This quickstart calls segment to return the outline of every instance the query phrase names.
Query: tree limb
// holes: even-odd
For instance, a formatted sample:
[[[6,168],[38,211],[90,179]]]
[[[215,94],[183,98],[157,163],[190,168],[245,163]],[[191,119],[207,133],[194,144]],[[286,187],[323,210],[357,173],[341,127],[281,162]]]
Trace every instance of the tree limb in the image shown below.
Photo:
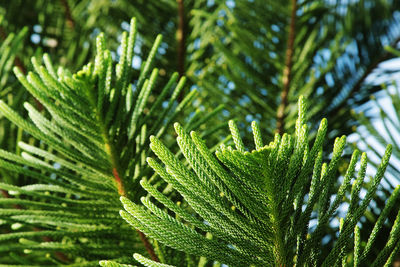
[[[185,18],[185,13],[183,0],[177,0],[178,10],[178,26],[176,34],[178,44],[177,51],[177,70],[179,75],[179,79],[185,75],[185,65],[186,47],[185,43],[186,39]],[[184,96],[184,90],[182,90],[179,95],[177,101],[180,102],[183,100]]]
[[[72,17],[70,8],[67,0],[60,0],[65,10],[66,23],[69,28],[74,29],[75,27],[75,22],[73,18]]]
[[[277,120],[276,131],[280,134],[282,134],[284,130],[283,128],[284,126],[285,114],[285,110],[288,104],[288,95],[290,87],[291,76],[294,47],[296,25],[295,24],[296,16],[297,4],[296,0],[291,1],[292,8],[290,22],[290,26],[288,36],[286,52],[285,67],[284,67],[282,80],[283,86],[280,98],[281,98],[281,102],[278,108],[277,115]]]
[[[360,90],[363,83],[368,76],[376,69],[379,64],[391,58],[391,53],[387,51],[383,53],[382,53],[380,57],[379,57],[368,66],[362,76],[357,81],[351,89],[349,93],[347,98],[349,98],[353,96]],[[331,111],[333,113],[337,113],[343,106],[347,105],[346,101],[342,101],[338,106]],[[392,48],[396,47],[397,43],[400,42],[400,36],[394,40],[390,45]]]
[[[184,76],[185,72],[184,66],[185,60],[186,49],[185,42],[186,37],[185,24],[185,20],[184,5],[183,0],[177,0],[178,8],[178,27],[177,31],[178,51],[178,61],[177,66],[178,72],[180,77]]]
[[[147,238],[141,231],[137,230],[136,230],[138,233],[141,240],[150,256],[153,261],[159,262],[159,260],[153,249],[152,245],[150,243]]]

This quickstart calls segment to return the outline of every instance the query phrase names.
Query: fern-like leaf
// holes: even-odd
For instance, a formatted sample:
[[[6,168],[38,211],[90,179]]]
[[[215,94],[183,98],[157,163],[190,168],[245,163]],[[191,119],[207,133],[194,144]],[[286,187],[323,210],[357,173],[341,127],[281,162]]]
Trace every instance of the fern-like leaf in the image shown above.
[[[361,167],[356,176],[356,166],[361,153],[356,150],[353,154],[346,172],[339,188],[335,188],[338,164],[342,157],[346,141],[346,137],[337,138],[330,161],[322,163],[322,147],[327,127],[326,119],[322,121],[315,140],[311,147],[308,143],[308,128],[305,121],[305,101],[300,97],[299,104],[299,113],[294,136],[286,134],[282,136],[276,135],[275,140],[263,147],[257,124],[253,122],[256,149],[250,152],[246,151],[234,122],[229,123],[236,148],[221,146],[214,156],[207,148],[203,140],[193,131],[189,136],[179,124],[175,124],[178,144],[190,167],[186,166],[171,153],[156,136],[151,138],[151,148],[164,165],[151,158],[146,159],[150,166],[183,197],[186,209],[163,196],[156,185],[152,185],[145,179],[140,183],[150,196],[141,200],[144,207],[133,203],[125,197],[120,198],[126,211],[121,211],[121,216],[134,227],[170,247],[233,266],[321,266],[333,266],[345,262],[349,253],[355,253],[354,260],[358,264],[363,264],[364,254],[368,254],[370,245],[360,244],[357,224],[375,193],[387,166],[391,152],[389,144],[374,178],[364,198],[360,201],[358,185],[365,179],[366,155],[362,154]],[[322,243],[328,225],[335,216],[347,192],[351,192],[351,180],[355,181],[351,194],[351,203],[348,211],[342,218],[341,230],[332,248],[328,251]],[[377,264],[384,263],[395,249],[400,236],[397,222],[393,227],[385,248],[376,260]],[[372,245],[387,212],[380,219],[370,237]],[[398,194],[397,189],[388,202],[389,211]],[[316,226],[309,227],[312,218],[316,218]],[[153,203],[150,197],[154,198],[159,204]],[[206,232],[213,238],[206,238]]]
[[[153,68],[156,53],[163,37],[158,36],[139,76],[133,77],[132,61],[136,32],[136,24],[133,18],[129,32],[122,33],[121,50],[117,64],[106,47],[104,34],[97,36],[97,52],[94,62],[90,63],[74,74],[60,66],[57,71],[47,54],[43,56],[44,67],[36,58],[32,58],[33,71],[25,75],[18,68],[14,69],[17,78],[23,85],[45,108],[42,112],[28,103],[23,104],[31,120],[25,119],[4,102],[0,100],[0,113],[24,131],[24,139],[29,142],[19,142],[20,156],[0,149],[0,167],[25,178],[26,183],[20,185],[14,181],[0,182],[0,189],[7,191],[10,198],[0,198],[0,219],[11,227],[11,232],[0,234],[0,247],[2,264],[22,263],[10,255],[25,256],[28,261],[42,265],[51,263],[66,264],[97,265],[99,259],[110,259],[129,260],[128,248],[138,245],[141,241],[137,234],[120,219],[118,212],[120,208],[119,196],[123,195],[139,199],[141,190],[138,178],[152,175],[145,161],[148,152],[148,138],[151,133],[161,138],[167,131],[168,126],[193,99],[197,92],[193,91],[178,104],[176,100],[185,84],[185,78],[179,79],[177,74],[172,75],[166,85],[160,87],[157,68]],[[35,258],[31,258],[27,250],[37,252]],[[138,252],[147,255],[144,245]],[[142,242],[148,242],[143,236]]]

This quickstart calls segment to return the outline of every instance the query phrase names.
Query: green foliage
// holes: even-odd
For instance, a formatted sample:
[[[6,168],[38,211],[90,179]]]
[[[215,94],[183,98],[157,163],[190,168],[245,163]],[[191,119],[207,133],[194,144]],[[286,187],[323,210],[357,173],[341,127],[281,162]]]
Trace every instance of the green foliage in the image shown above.
[[[399,124],[400,120],[399,119],[400,95],[398,89],[393,85],[394,90],[390,93],[386,86],[384,86],[385,90],[384,91],[385,103],[383,104],[373,96],[371,98],[371,102],[366,114],[362,113],[354,114],[357,119],[362,122],[362,127],[360,127],[358,136],[360,139],[359,145],[366,146],[370,150],[374,157],[374,158],[382,156],[382,145],[389,143],[394,146],[393,152],[396,162],[400,157],[400,153],[398,139],[397,135],[400,131]],[[400,171],[393,160],[392,160],[388,167],[388,170],[393,178],[399,177]],[[378,110],[378,115],[374,117],[370,111],[374,109]],[[393,187],[392,182],[387,181],[390,187]],[[379,123],[383,126],[379,126],[379,131],[378,128]],[[375,142],[371,142],[372,138]],[[372,163],[376,166],[376,162]]]
[[[136,16],[141,34],[135,47],[147,56],[157,33],[163,34],[164,38],[161,46],[164,51],[159,60],[161,73],[178,70],[179,61],[178,54],[183,53],[184,72],[190,84],[198,87],[203,106],[214,107],[227,102],[225,114],[230,118],[239,118],[241,132],[245,126],[245,114],[249,114],[261,123],[263,133],[266,137],[273,138],[277,118],[276,114],[282,90],[282,77],[285,67],[286,45],[290,28],[290,13],[293,1],[238,0],[238,1],[183,0],[183,17],[179,12],[178,1],[173,0],[134,2],[127,0],[106,1],[102,0],[48,0],[30,1],[16,0],[0,2],[0,10],[12,24],[10,30],[16,32],[26,25],[31,25],[28,33],[40,37],[40,43],[28,42],[25,47],[26,54],[33,55],[37,49],[46,52],[57,58],[57,62],[76,70],[91,57],[90,47],[95,45],[94,36],[99,32],[105,32],[108,37],[111,49],[117,50],[122,29],[127,27],[130,17]],[[296,120],[295,108],[299,94],[310,98],[309,120],[315,124],[325,117],[330,121],[332,132],[327,135],[331,144],[338,133],[349,134],[355,121],[350,119],[348,106],[355,108],[368,101],[369,94],[381,88],[365,79],[380,63],[388,58],[382,46],[395,44],[398,39],[399,22],[397,14],[400,7],[398,1],[385,0],[343,1],[307,0],[297,2],[292,74],[288,95],[288,103],[285,109],[285,130],[289,133]],[[182,16],[184,20],[183,51],[179,52],[180,42],[176,35],[181,31],[179,21]],[[136,60],[145,61],[144,57],[137,55]],[[38,32],[33,25],[42,27]],[[139,71],[135,66],[135,73]]]
[[[354,112],[353,116],[363,124],[357,128],[358,146],[363,147],[368,150],[371,156],[371,164],[375,169],[378,164],[377,159],[383,155],[383,149],[386,144],[393,144],[393,155],[388,165],[387,172],[385,176],[384,185],[381,189],[379,195],[374,199],[378,206],[368,211],[367,221],[361,229],[362,232],[371,231],[372,227],[371,222],[375,222],[378,217],[385,211],[385,202],[397,185],[399,180],[399,171],[398,164],[400,157],[400,150],[398,138],[400,132],[399,123],[399,117],[400,97],[396,82],[389,87],[383,86],[384,89],[380,97],[376,100],[375,96],[371,96],[371,100],[368,106],[364,108],[365,112],[358,113]],[[390,227],[396,219],[396,214],[392,212],[388,213],[388,224],[384,224],[386,235],[389,235]],[[378,243],[381,243],[383,237],[378,237]],[[400,198],[394,205],[400,205]],[[372,249],[379,250],[377,248]]]
[[[75,74],[61,67],[56,72],[48,54],[43,55],[44,67],[35,58],[31,58],[34,71],[24,75],[18,68],[14,68],[16,76],[24,86],[45,108],[41,112],[27,102],[23,103],[31,121],[24,119],[4,102],[0,100],[0,113],[32,137],[29,142],[19,142],[20,156],[0,149],[0,167],[17,177],[24,176],[30,182],[22,186],[1,182],[0,188],[13,197],[0,198],[2,223],[8,226],[8,233],[0,234],[1,263],[23,263],[50,264],[75,263],[80,266],[97,264],[99,258],[115,259],[124,258],[132,247],[140,247],[140,240],[135,232],[122,222],[118,214],[120,208],[119,195],[125,195],[133,199],[141,196],[137,177],[152,176],[144,160],[149,152],[147,148],[149,132],[161,137],[166,133],[168,126],[193,99],[196,92],[191,92],[178,104],[176,100],[185,83],[185,78],[178,79],[176,72],[157,96],[152,95],[152,90],[159,85],[157,68],[153,69],[155,54],[161,42],[161,35],[157,38],[138,78],[132,76],[131,65],[136,33],[136,22],[132,19],[130,33],[122,33],[122,52],[118,62],[115,66],[102,34],[97,37],[97,54],[94,61]],[[201,120],[191,125],[201,125]],[[139,252],[146,253],[142,247]],[[133,85],[131,79],[137,79]],[[167,99],[167,105],[161,105]],[[210,118],[211,114],[204,117]]]
[[[370,95],[389,83],[391,78],[385,74],[376,79],[370,79],[382,62],[393,57],[400,39],[399,1],[386,0],[340,1],[312,0],[269,1],[259,0],[167,0],[157,1],[103,0],[7,0],[0,3],[0,266],[98,266],[127,266],[121,262],[149,266],[220,266],[224,262],[230,265],[343,265],[362,266],[372,262],[381,266],[394,260],[400,247],[398,240],[398,190],[392,178],[398,176],[397,119],[383,110],[381,118],[388,134],[376,128],[370,113],[352,117],[351,110],[370,105]],[[367,157],[356,151],[352,156],[347,153],[344,137],[335,140],[336,136],[353,132],[361,124],[370,134],[362,136],[360,144],[366,143],[375,179],[366,168]],[[392,143],[394,157],[389,161],[382,188],[378,183],[387,160],[385,144]],[[122,214],[148,236],[133,230],[119,216],[121,194],[128,211]],[[309,110],[298,119],[296,106],[300,94],[307,99]],[[221,123],[229,119],[230,136],[219,134]],[[145,157],[153,156],[149,144],[165,164]],[[370,144],[371,135],[375,136],[381,145]],[[397,111],[398,95],[390,99]],[[236,149],[225,146],[231,138]],[[16,77],[11,73],[13,64],[17,66]],[[128,23],[133,15],[138,25]],[[255,147],[254,151],[248,153],[245,147]],[[175,133],[171,124],[178,120]],[[275,140],[265,147],[264,140]]]
[[[339,188],[333,187],[337,177],[337,168],[346,143],[346,137],[336,138],[330,162],[322,162],[322,146],[327,130],[326,119],[321,122],[314,143],[310,148],[308,141],[308,128],[304,121],[306,117],[304,99],[299,99],[299,112],[294,136],[286,134],[282,136],[276,135],[274,141],[264,146],[260,135],[257,122],[252,124],[256,149],[250,152],[246,151],[236,126],[231,120],[229,124],[236,148],[221,146],[213,156],[196,132],[186,133],[179,124],[175,124],[178,143],[191,168],[187,167],[180,161],[155,137],[151,138],[151,148],[164,165],[151,158],[146,159],[150,166],[182,196],[187,208],[184,208],[165,197],[160,190],[145,179],[141,181],[143,188],[149,193],[149,197],[142,197],[141,201],[145,208],[133,203],[125,197],[120,197],[126,211],[120,211],[122,217],[135,228],[167,245],[186,252],[233,266],[331,266],[352,260],[361,265],[368,254],[382,226],[399,195],[399,187],[394,191],[368,239],[367,245],[361,244],[357,224],[365,212],[376,191],[388,164],[392,149],[389,144],[365,197],[360,196],[360,185],[364,182],[367,163],[366,153],[361,154],[360,167],[357,174],[355,169],[360,155],[359,150],[354,152]],[[325,247],[322,240],[326,234],[326,228],[337,214],[337,210],[346,194],[350,194],[348,211],[342,218],[341,233],[337,236],[332,248]],[[373,263],[373,266],[389,265],[392,260],[391,253],[396,254],[400,236],[399,229],[399,219],[396,219],[386,244]],[[317,219],[316,227],[308,228],[312,219]],[[152,201],[151,197],[157,200],[158,205]],[[206,233],[210,234],[210,238],[206,238]]]
[[[100,266],[105,267],[132,267],[132,265],[122,264],[117,263],[112,261],[101,261],[99,262]]]
[[[355,121],[351,119],[349,105],[355,108],[368,101],[371,93],[380,89],[374,82],[366,79],[370,72],[377,68],[378,63],[391,57],[383,48],[387,45],[395,45],[399,39],[399,17],[394,15],[399,9],[399,3],[391,1],[278,1],[255,0],[250,3],[246,1],[214,1],[211,11],[206,11],[203,6],[193,10],[191,40],[196,40],[199,45],[191,44],[188,48],[191,58],[196,61],[188,66],[188,76],[195,81],[197,85],[208,92],[204,96],[211,100],[217,98],[228,103],[227,107],[232,117],[240,118],[239,128],[244,131],[246,115],[260,122],[263,135],[273,139],[277,118],[276,114],[281,101],[281,94],[284,89],[282,76],[286,67],[287,43],[290,30],[290,13],[293,8],[292,3],[296,2],[295,33],[290,82],[288,90],[288,102],[285,107],[284,130],[290,134],[296,120],[296,104],[299,96],[304,95],[310,103],[309,120],[315,125],[323,118],[327,118],[332,126],[326,137],[333,143],[334,137],[340,134],[350,134]],[[245,142],[252,142],[244,136]]]
[[[16,34],[12,33],[7,36],[0,44],[0,99],[7,102],[10,106],[16,107],[20,105],[24,99],[24,94],[22,90],[19,90],[18,85],[12,74],[12,69],[16,60],[16,56],[20,51],[25,37],[27,33],[27,28],[24,28]],[[16,131],[16,127],[12,127],[9,122],[2,120],[0,122],[0,146],[9,150],[15,150],[15,141],[18,135]],[[4,26],[4,17],[0,15],[0,27]]]

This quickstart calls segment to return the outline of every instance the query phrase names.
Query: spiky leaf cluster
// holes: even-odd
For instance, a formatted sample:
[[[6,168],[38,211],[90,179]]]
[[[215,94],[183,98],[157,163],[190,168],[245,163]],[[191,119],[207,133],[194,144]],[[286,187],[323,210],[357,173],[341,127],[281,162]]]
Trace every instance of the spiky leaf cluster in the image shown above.
[[[330,121],[332,132],[326,136],[332,141],[337,131],[348,134],[355,121],[349,119],[348,105],[355,107],[366,102],[371,92],[380,89],[369,84],[366,78],[380,63],[388,58],[381,46],[396,43],[399,39],[398,1],[387,0],[341,1],[308,0],[304,1],[267,1],[262,0],[214,1],[202,0],[135,2],[127,0],[108,1],[90,0],[46,0],[28,1],[16,0],[0,2],[0,10],[10,22],[11,30],[16,32],[24,26],[30,25],[29,34],[39,40],[24,43],[24,49],[32,56],[37,48],[50,53],[75,70],[91,56],[90,48],[94,42],[89,39],[100,31],[106,32],[115,50],[118,45],[118,36],[127,25],[131,16],[137,16],[141,33],[137,48],[146,54],[150,49],[156,32],[165,36],[162,46],[164,51],[160,68],[167,71],[176,70],[180,64],[191,82],[201,88],[201,96],[207,106],[217,106],[222,101],[226,103],[231,117],[240,117],[242,122],[246,113],[266,123],[260,129],[273,138],[276,122],[276,110],[281,103],[282,81],[283,72],[286,67],[285,58],[290,27],[290,14],[295,2],[297,11],[295,19],[295,41],[291,81],[285,113],[285,131],[292,129],[296,119],[295,107],[299,94],[310,96],[310,101],[315,101],[309,113],[311,121],[315,122],[326,116]],[[179,12],[179,2],[183,4],[183,12]],[[139,55],[137,59],[142,61],[146,59]],[[178,22],[183,18],[183,26]]]
[[[186,166],[171,153],[157,137],[151,137],[151,148],[163,164],[152,158],[146,159],[150,166],[169,184],[180,193],[189,208],[185,208],[165,197],[159,189],[143,178],[140,185],[150,194],[141,200],[144,207],[133,203],[125,197],[120,197],[126,211],[120,211],[122,217],[134,227],[161,242],[176,249],[233,266],[334,266],[351,261],[357,266],[362,265],[372,246],[380,229],[399,194],[398,188],[394,191],[368,239],[367,244],[361,244],[357,224],[365,212],[380,183],[388,163],[392,148],[388,146],[372,182],[364,197],[360,196],[361,185],[364,181],[367,164],[366,154],[362,153],[358,173],[355,168],[361,154],[357,149],[353,154],[339,188],[334,186],[338,178],[337,170],[346,142],[345,136],[336,139],[331,158],[328,162],[323,162],[322,147],[327,129],[327,120],[322,121],[313,145],[308,144],[308,128],[305,122],[305,101],[300,97],[299,104],[299,114],[296,124],[295,135],[276,135],[274,141],[264,145],[257,122],[252,123],[254,141],[256,149],[250,152],[246,150],[235,123],[231,120],[229,125],[236,148],[221,146],[213,156],[196,132],[186,133],[179,124],[175,124],[178,144],[190,167]],[[374,266],[390,265],[400,246],[399,237],[400,215],[398,215],[385,246],[373,262]],[[346,213],[341,218],[341,228],[332,248],[327,251],[322,242],[328,226],[337,214],[338,208],[348,194],[350,204]],[[310,220],[316,220],[316,226],[310,227]]]
[[[391,193],[396,187],[398,183],[400,174],[398,165],[400,157],[400,146],[398,139],[400,131],[400,115],[399,111],[400,105],[400,94],[395,81],[390,86],[382,85],[384,91],[376,96],[372,96],[368,105],[364,108],[362,112],[353,112],[354,117],[361,122],[361,126],[357,128],[357,146],[365,149],[369,151],[371,164],[375,169],[379,165],[378,159],[384,154],[384,146],[387,144],[393,144],[393,155],[388,165],[387,172],[384,178],[384,185],[381,189],[379,194],[373,200],[378,204],[369,210],[366,219],[361,228],[361,232],[370,231],[372,227],[371,222],[374,222],[382,212],[385,206],[384,203]],[[396,214],[392,212],[388,214],[388,222],[386,225],[385,234],[378,237],[378,243],[382,243],[382,239],[389,233],[390,227],[394,222],[396,218]],[[397,56],[400,56],[399,52],[393,49],[388,49]],[[400,205],[400,200],[397,199],[396,206]],[[381,248],[377,247],[371,249],[378,250]],[[369,183],[364,186],[368,187]]]
[[[16,107],[20,106],[24,99],[24,91],[20,89],[15,79],[12,74],[12,69],[15,63],[20,63],[20,60],[17,56],[21,49],[25,38],[27,34],[27,28],[25,27],[16,34],[12,33],[8,34],[4,39],[0,41],[0,98],[11,106]],[[2,119],[0,122],[0,147],[10,150],[15,150],[15,142],[18,137],[17,128],[9,125],[11,124],[6,120]],[[4,16],[0,16],[0,29],[5,25]]]
[[[372,79],[366,79],[373,70],[377,69],[380,62],[392,57],[383,49],[384,45],[396,45],[400,37],[399,31],[398,2],[388,1],[321,1],[317,0],[293,1],[212,1],[210,11],[205,11],[205,7],[200,5],[193,10],[191,39],[195,42],[188,46],[190,57],[195,62],[188,65],[188,76],[195,81],[198,86],[206,91],[205,97],[211,100],[217,98],[228,103],[227,108],[232,116],[240,118],[239,130],[246,128],[244,121],[261,120],[261,131],[266,138],[273,138],[277,119],[277,109],[284,106],[284,132],[292,133],[296,119],[296,103],[299,95],[304,95],[310,101],[309,121],[316,125],[324,117],[329,120],[331,126],[326,138],[332,142],[338,134],[351,134],[353,125],[358,123],[351,119],[349,105],[355,108],[368,101],[370,94],[380,89]],[[282,105],[282,94],[285,90],[283,75],[289,68],[291,73],[287,94],[287,103]],[[288,41],[292,27],[294,31],[294,41],[293,50],[288,49]],[[290,50],[293,65],[287,64],[287,56]],[[293,26],[291,24],[291,11],[296,10]]]
[[[97,53],[94,61],[75,74],[61,67],[56,71],[47,53],[43,56],[44,66],[35,58],[31,58],[34,71],[24,75],[17,67],[13,70],[23,86],[40,102],[44,109],[39,110],[26,101],[24,105],[30,120],[24,119],[4,102],[0,101],[0,113],[24,131],[24,135],[29,142],[19,142],[20,155],[0,150],[0,168],[12,174],[8,183],[0,182],[0,188],[8,193],[8,197],[0,198],[0,219],[4,230],[0,235],[0,262],[6,264],[18,264],[22,265],[71,264],[77,266],[97,265],[99,259],[124,259],[133,246],[145,254],[145,247],[136,232],[122,222],[118,213],[120,207],[119,196],[139,197],[138,178],[150,174],[145,159],[149,152],[148,143],[149,132],[160,137],[164,135],[168,126],[185,106],[192,101],[196,93],[192,91],[178,104],[176,100],[185,83],[185,78],[178,79],[176,72],[165,85],[160,85],[157,78],[159,69],[153,67],[155,55],[161,42],[161,36],[157,37],[139,76],[133,77],[132,62],[136,31],[136,22],[132,19],[129,33],[123,32],[121,43],[122,52],[116,65],[101,33],[97,38]],[[202,120],[194,121],[190,127],[199,126],[213,114],[209,114]],[[152,89],[161,86],[161,95],[152,95]],[[24,183],[19,186],[15,181],[22,176]]]

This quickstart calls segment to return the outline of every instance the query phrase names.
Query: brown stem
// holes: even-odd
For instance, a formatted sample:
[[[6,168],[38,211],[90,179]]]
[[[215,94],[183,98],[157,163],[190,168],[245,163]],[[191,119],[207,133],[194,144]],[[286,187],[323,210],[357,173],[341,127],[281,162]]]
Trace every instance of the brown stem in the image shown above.
[[[115,152],[109,144],[106,145],[107,151],[111,157],[111,162],[113,166],[112,172],[115,180],[117,184],[118,190],[119,195],[123,196],[127,195],[123,185],[120,175],[118,171],[118,161],[117,163]],[[147,251],[151,257],[153,261],[159,262],[159,260],[155,253],[153,248],[147,238],[141,231],[137,230],[136,230],[139,235],[139,236]],[[108,136],[107,139],[105,140],[108,140]]]
[[[186,47],[185,43],[186,35],[185,22],[185,18],[184,5],[183,0],[177,0],[178,10],[178,19],[177,40],[178,44],[177,55],[177,71],[178,69],[179,78],[183,77],[185,74],[185,63]],[[182,101],[184,97],[184,90],[182,90],[178,98],[178,102]]]
[[[183,0],[177,0],[178,8],[178,27],[177,31],[178,51],[178,63],[177,70],[178,68],[179,77],[180,77],[184,76],[185,72],[184,66],[185,60],[186,49],[185,42],[186,35],[185,26],[185,20],[184,5]]]
[[[120,177],[116,168],[113,168],[113,175],[117,184],[118,190],[119,195],[124,196],[125,196],[126,193],[122,184],[121,178]]]
[[[0,26],[0,37],[2,40],[6,39],[7,35],[3,27]]]
[[[139,230],[135,230],[138,232],[139,236],[145,247],[150,256],[153,261],[159,262],[159,260],[157,256],[154,251],[153,247],[152,246],[145,235],[140,231]]]
[[[121,196],[126,196],[126,192],[124,186],[123,180],[121,178],[123,174],[120,167],[118,154],[115,149],[114,145],[110,139],[108,132],[104,123],[102,123],[103,119],[101,114],[97,111],[97,118],[100,123],[104,144],[105,142],[105,150],[109,157],[113,176],[115,181],[117,185],[118,193]],[[154,261],[159,261],[156,255],[152,246],[144,234],[138,230],[136,230],[138,233],[140,238],[146,249],[151,256]]]
[[[69,28],[74,29],[75,27],[75,22],[73,18],[72,17],[70,8],[67,0],[60,0],[62,4],[64,7],[65,11],[66,23]]]
[[[285,110],[288,104],[288,95],[290,87],[291,76],[292,68],[293,55],[295,36],[295,24],[296,16],[297,4],[296,0],[291,0],[292,7],[289,32],[287,43],[286,53],[285,66],[283,72],[283,76],[282,80],[283,86],[281,94],[281,102],[278,108],[277,115],[277,120],[276,131],[280,134],[282,134],[284,130],[284,122],[286,114],[285,115]]]

